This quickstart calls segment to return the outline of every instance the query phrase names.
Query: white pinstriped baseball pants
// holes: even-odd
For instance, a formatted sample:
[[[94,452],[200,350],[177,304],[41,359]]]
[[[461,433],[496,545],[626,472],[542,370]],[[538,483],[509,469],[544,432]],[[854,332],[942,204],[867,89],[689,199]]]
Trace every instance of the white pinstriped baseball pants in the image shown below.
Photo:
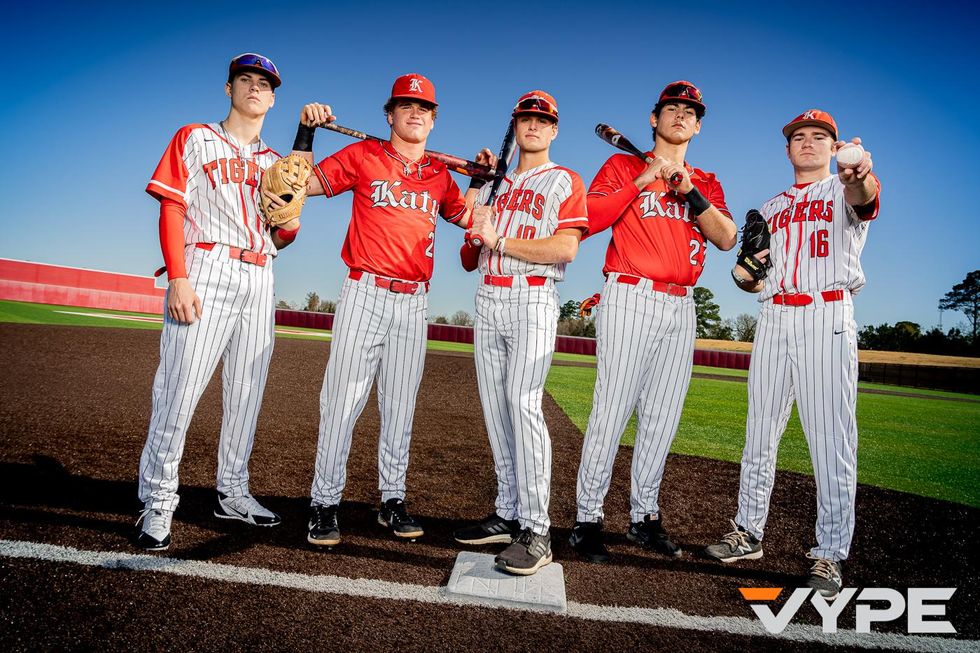
[[[577,482],[577,521],[594,522],[603,517],[603,502],[608,491],[614,462],[620,440],[631,415],[637,410],[638,425],[632,460],[630,508],[631,521],[638,522],[646,515],[660,513],[658,499],[666,458],[677,430],[692,372],[696,317],[692,297],[674,296],[652,290],[650,281],[642,280],[636,285],[617,283],[615,272],[606,280],[596,318],[597,374],[592,410],[584,440]]]
[[[417,395],[422,375],[427,338],[427,297],[423,287],[414,294],[395,293],[376,286],[374,275],[365,273],[360,280],[345,279],[335,318],[331,347],[320,398],[321,412],[315,470],[311,496],[313,505],[334,505],[340,502],[346,482],[346,469],[355,423],[365,406],[372,386],[376,380],[381,422],[378,459],[379,487],[382,502],[392,498],[404,499],[412,428]]]
[[[761,309],[748,378],[749,405],[746,427],[746,443],[742,455],[737,523],[757,538],[762,539],[774,483],[778,445],[796,401],[811,457],[817,491],[816,547],[810,549],[814,556],[840,561],[847,558],[855,524],[854,510],[857,479],[857,443],[856,404],[858,369],[856,328],[850,294],[841,301],[816,303],[804,307],[780,306],[767,301]]]
[[[528,287],[522,279],[515,278],[512,288],[481,284],[477,292],[474,340],[477,377],[481,402],[494,460],[498,489],[495,505],[496,513],[504,519],[518,519],[521,526],[542,535],[547,534],[551,524],[548,514],[552,459],[551,442],[542,407],[544,387],[554,352],[558,315],[558,294],[551,280],[543,286]]]
[[[174,510],[178,504],[178,468],[184,449],[186,434],[198,402],[213,375],[219,360],[223,363],[223,409],[217,472],[217,489],[230,497],[249,494],[248,462],[252,449],[256,426],[274,344],[274,313],[273,258],[269,256],[264,268],[229,258],[225,245],[217,245],[210,252],[190,246],[185,251],[189,280],[202,303],[202,316],[192,324],[177,323],[168,316],[164,299],[164,323],[160,347],[160,363],[153,382],[152,410],[147,439],[141,456],[139,476],[139,497],[147,508]]]

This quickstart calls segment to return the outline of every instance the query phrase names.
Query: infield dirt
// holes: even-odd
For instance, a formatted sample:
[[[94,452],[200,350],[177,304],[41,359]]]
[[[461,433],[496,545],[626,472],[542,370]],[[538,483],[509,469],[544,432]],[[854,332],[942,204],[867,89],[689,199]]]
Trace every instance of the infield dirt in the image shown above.
[[[306,514],[316,444],[318,397],[329,344],[283,338],[277,342],[250,467],[252,492],[284,517],[282,527],[262,531],[212,518],[216,449],[221,416],[220,375],[216,376],[198,406],[180,469],[181,499],[168,556],[277,570],[444,586],[460,547],[450,538],[453,529],[492,510],[496,486],[479,402],[472,359],[429,353],[418,402],[408,480],[408,505],[427,531],[416,544],[395,541],[376,524],[378,411],[372,399],[357,425],[348,470],[348,484],[340,516],[344,541],[332,551],[314,550],[305,540]],[[4,649],[213,649],[221,647],[275,650],[327,645],[332,649],[458,650],[462,649],[545,650],[717,649],[725,646],[782,649],[788,644],[771,640],[472,608],[451,608],[225,584],[150,574],[0,558],[0,646]],[[57,544],[92,550],[138,552],[130,543],[138,508],[135,479],[150,410],[150,386],[158,358],[159,333],[135,330],[2,324],[0,398],[0,538]],[[734,513],[738,484],[738,465],[688,456],[670,456],[661,495],[666,527],[686,554],[676,561],[637,549],[626,538],[631,448],[621,448],[605,510],[613,564],[598,566],[576,560],[566,541],[574,514],[575,479],[582,436],[549,396],[544,404],[554,446],[552,512],[555,559],[564,566],[568,600],[591,604],[673,608],[692,615],[754,617],[736,589],[741,586],[799,586],[816,521],[813,478],[779,471],[762,560],[723,567],[696,554],[723,533]],[[946,614],[963,638],[980,637],[977,541],[980,510],[862,485],[858,491],[856,537],[843,573],[849,587],[957,587]],[[802,611],[794,623],[818,623],[812,611]],[[853,629],[853,610],[845,610],[839,626]],[[903,620],[876,629],[904,633]],[[793,645],[794,650],[827,648]]]

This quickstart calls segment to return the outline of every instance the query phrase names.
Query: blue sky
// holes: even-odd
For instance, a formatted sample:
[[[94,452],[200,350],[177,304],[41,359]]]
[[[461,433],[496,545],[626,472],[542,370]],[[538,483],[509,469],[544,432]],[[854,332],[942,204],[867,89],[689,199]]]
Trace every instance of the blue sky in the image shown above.
[[[184,123],[221,120],[228,112],[223,87],[229,58],[243,51],[261,51],[276,62],[285,78],[262,135],[279,152],[290,149],[300,106],[314,100],[331,103],[340,123],[384,136],[386,128],[380,108],[396,75],[418,71],[434,81],[442,107],[428,147],[471,157],[483,145],[497,151],[514,99],[527,90],[540,87],[556,95],[562,126],[551,158],[579,172],[587,184],[612,150],[591,132],[597,122],[611,123],[643,147],[649,144],[648,114],[663,85],[684,77],[703,90],[709,112],[687,155],[692,164],[718,174],[739,225],[744,214],[793,182],[779,128],[805,108],[820,107],[833,113],[844,137],[862,136],[884,186],[881,215],[871,229],[863,260],[869,283],[856,302],[859,325],[911,320],[928,327],[938,323],[938,298],[980,264],[978,216],[972,205],[980,141],[976,124],[978,43],[966,4],[822,3],[819,9],[799,9],[799,3],[681,3],[384,3],[278,4],[273,17],[270,3],[39,4],[7,10],[7,89],[0,110],[8,152],[0,164],[5,190],[0,256],[146,275],[161,264],[156,226],[157,204],[142,191],[171,135]],[[299,240],[276,261],[277,296],[298,303],[310,289],[329,299],[337,296],[344,272],[340,251],[349,216],[349,198],[308,201]],[[462,231],[440,224],[429,315],[472,310],[476,277],[459,269],[457,253]],[[735,255],[711,249],[700,284],[714,291],[724,317],[757,312],[755,298],[735,289],[727,274]],[[601,289],[601,270],[608,234],[587,240],[560,287],[562,298],[579,300]],[[350,143],[347,137],[320,131],[314,147],[318,159]],[[944,314],[945,327],[965,321],[961,314]]]

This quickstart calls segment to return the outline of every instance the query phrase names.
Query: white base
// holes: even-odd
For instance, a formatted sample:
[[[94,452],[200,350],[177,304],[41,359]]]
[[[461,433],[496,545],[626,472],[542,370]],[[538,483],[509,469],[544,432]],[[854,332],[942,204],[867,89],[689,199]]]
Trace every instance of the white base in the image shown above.
[[[535,574],[528,576],[516,576],[495,569],[494,555],[460,551],[455,563],[445,592],[447,597],[457,602],[518,609],[565,613],[567,608],[563,570],[561,565],[553,562],[539,569]]]

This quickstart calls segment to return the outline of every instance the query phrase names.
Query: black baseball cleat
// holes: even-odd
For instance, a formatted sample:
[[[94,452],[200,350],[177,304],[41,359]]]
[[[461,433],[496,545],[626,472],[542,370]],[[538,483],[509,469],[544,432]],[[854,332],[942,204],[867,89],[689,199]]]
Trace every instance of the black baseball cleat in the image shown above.
[[[403,500],[398,498],[391,498],[382,504],[378,516],[378,523],[391,529],[392,533],[397,537],[409,539],[420,537],[424,534],[422,527],[415,519],[408,514]]]
[[[217,518],[232,519],[243,521],[252,525],[266,527],[276,526],[282,522],[279,515],[265,508],[250,494],[242,496],[228,496],[218,491],[214,514]]]
[[[318,546],[333,546],[338,544],[341,539],[337,515],[339,506],[335,504],[330,506],[316,505],[311,505],[308,526],[308,542]]]
[[[670,540],[663,526],[662,519],[651,519],[651,515],[645,515],[642,522],[633,522],[627,532],[627,538],[645,548],[669,557],[678,557],[682,556],[682,550]]]
[[[511,544],[521,531],[518,520],[505,520],[494,513],[481,521],[454,531],[453,536],[457,542],[470,545],[479,545],[497,543]]]
[[[495,558],[495,563],[497,568],[512,574],[521,575],[532,575],[540,568],[552,562],[553,557],[550,545],[550,534],[538,535],[528,528],[521,531],[516,540]]]
[[[596,522],[575,522],[569,539],[569,543],[575,552],[584,560],[595,563],[607,563],[612,559],[604,543],[603,524],[601,519]]]
[[[810,570],[806,586],[817,591],[826,599],[835,599],[839,594],[842,587],[842,567],[840,562],[817,557],[808,552],[806,556],[815,562]]]

